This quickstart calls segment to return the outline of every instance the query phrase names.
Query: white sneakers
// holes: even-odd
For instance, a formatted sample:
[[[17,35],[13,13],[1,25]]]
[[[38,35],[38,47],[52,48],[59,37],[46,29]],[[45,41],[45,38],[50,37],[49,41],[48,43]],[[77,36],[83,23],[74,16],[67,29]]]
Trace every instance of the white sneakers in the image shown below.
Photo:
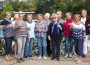
[[[72,54],[69,54],[69,57],[72,58]]]
[[[46,61],[47,57],[46,56],[43,57]]]
[[[48,58],[45,56],[43,56],[44,60],[46,60]],[[40,59],[43,57],[41,56],[37,57]]]
[[[65,58],[68,58],[68,54],[67,55],[66,53]]]
[[[37,57],[40,59],[43,57],[41,56]]]
[[[69,58],[67,57],[72,58],[72,54],[67,54],[66,53],[65,58]]]

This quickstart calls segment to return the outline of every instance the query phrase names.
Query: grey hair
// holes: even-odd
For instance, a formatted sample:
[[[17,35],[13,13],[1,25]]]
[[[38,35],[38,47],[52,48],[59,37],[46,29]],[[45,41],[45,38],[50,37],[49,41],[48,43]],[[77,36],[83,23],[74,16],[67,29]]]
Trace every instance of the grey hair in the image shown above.
[[[45,13],[45,17],[51,18],[50,17],[50,13]]]
[[[72,13],[71,12],[67,12],[66,15],[68,15],[72,16]]]
[[[62,11],[58,11],[56,12],[62,14]]]
[[[86,9],[82,9],[81,11],[85,11],[87,14],[87,10]]]

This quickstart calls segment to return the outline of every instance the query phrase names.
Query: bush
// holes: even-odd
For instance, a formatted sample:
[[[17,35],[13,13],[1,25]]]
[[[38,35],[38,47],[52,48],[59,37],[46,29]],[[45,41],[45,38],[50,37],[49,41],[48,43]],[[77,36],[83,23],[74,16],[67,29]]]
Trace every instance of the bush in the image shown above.
[[[6,2],[3,8],[3,12],[2,10],[1,15],[3,17],[5,17],[6,12],[10,12],[13,13],[13,9],[9,2]]]

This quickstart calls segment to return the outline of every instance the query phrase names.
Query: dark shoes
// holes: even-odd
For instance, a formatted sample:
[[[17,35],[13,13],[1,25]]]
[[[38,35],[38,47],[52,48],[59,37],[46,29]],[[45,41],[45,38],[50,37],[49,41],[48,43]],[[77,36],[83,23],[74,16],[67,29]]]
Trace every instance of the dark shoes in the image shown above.
[[[28,56],[24,56],[24,58],[28,58]]]
[[[24,58],[20,58],[20,59],[23,63],[25,61]]]
[[[58,57],[55,59],[58,61],[60,61],[60,58]]]
[[[52,57],[51,60],[52,60],[56,59]]]
[[[59,57],[55,58],[52,57],[51,60],[55,60],[56,59],[58,61],[60,61],[60,58]]]
[[[24,58],[31,58],[33,56],[31,55],[29,56],[24,56]]]
[[[25,61],[24,58],[21,58],[17,59],[17,62],[20,63]]]
[[[21,60],[19,59],[17,59],[17,63],[21,63]]]

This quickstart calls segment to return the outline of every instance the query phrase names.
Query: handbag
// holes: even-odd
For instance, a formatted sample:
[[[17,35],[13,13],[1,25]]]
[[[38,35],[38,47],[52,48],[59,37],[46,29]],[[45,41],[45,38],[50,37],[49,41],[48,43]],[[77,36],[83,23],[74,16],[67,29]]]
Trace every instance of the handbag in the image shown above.
[[[88,40],[90,40],[90,35],[88,35]]]
[[[4,38],[3,30],[1,28],[0,31],[0,38]]]

